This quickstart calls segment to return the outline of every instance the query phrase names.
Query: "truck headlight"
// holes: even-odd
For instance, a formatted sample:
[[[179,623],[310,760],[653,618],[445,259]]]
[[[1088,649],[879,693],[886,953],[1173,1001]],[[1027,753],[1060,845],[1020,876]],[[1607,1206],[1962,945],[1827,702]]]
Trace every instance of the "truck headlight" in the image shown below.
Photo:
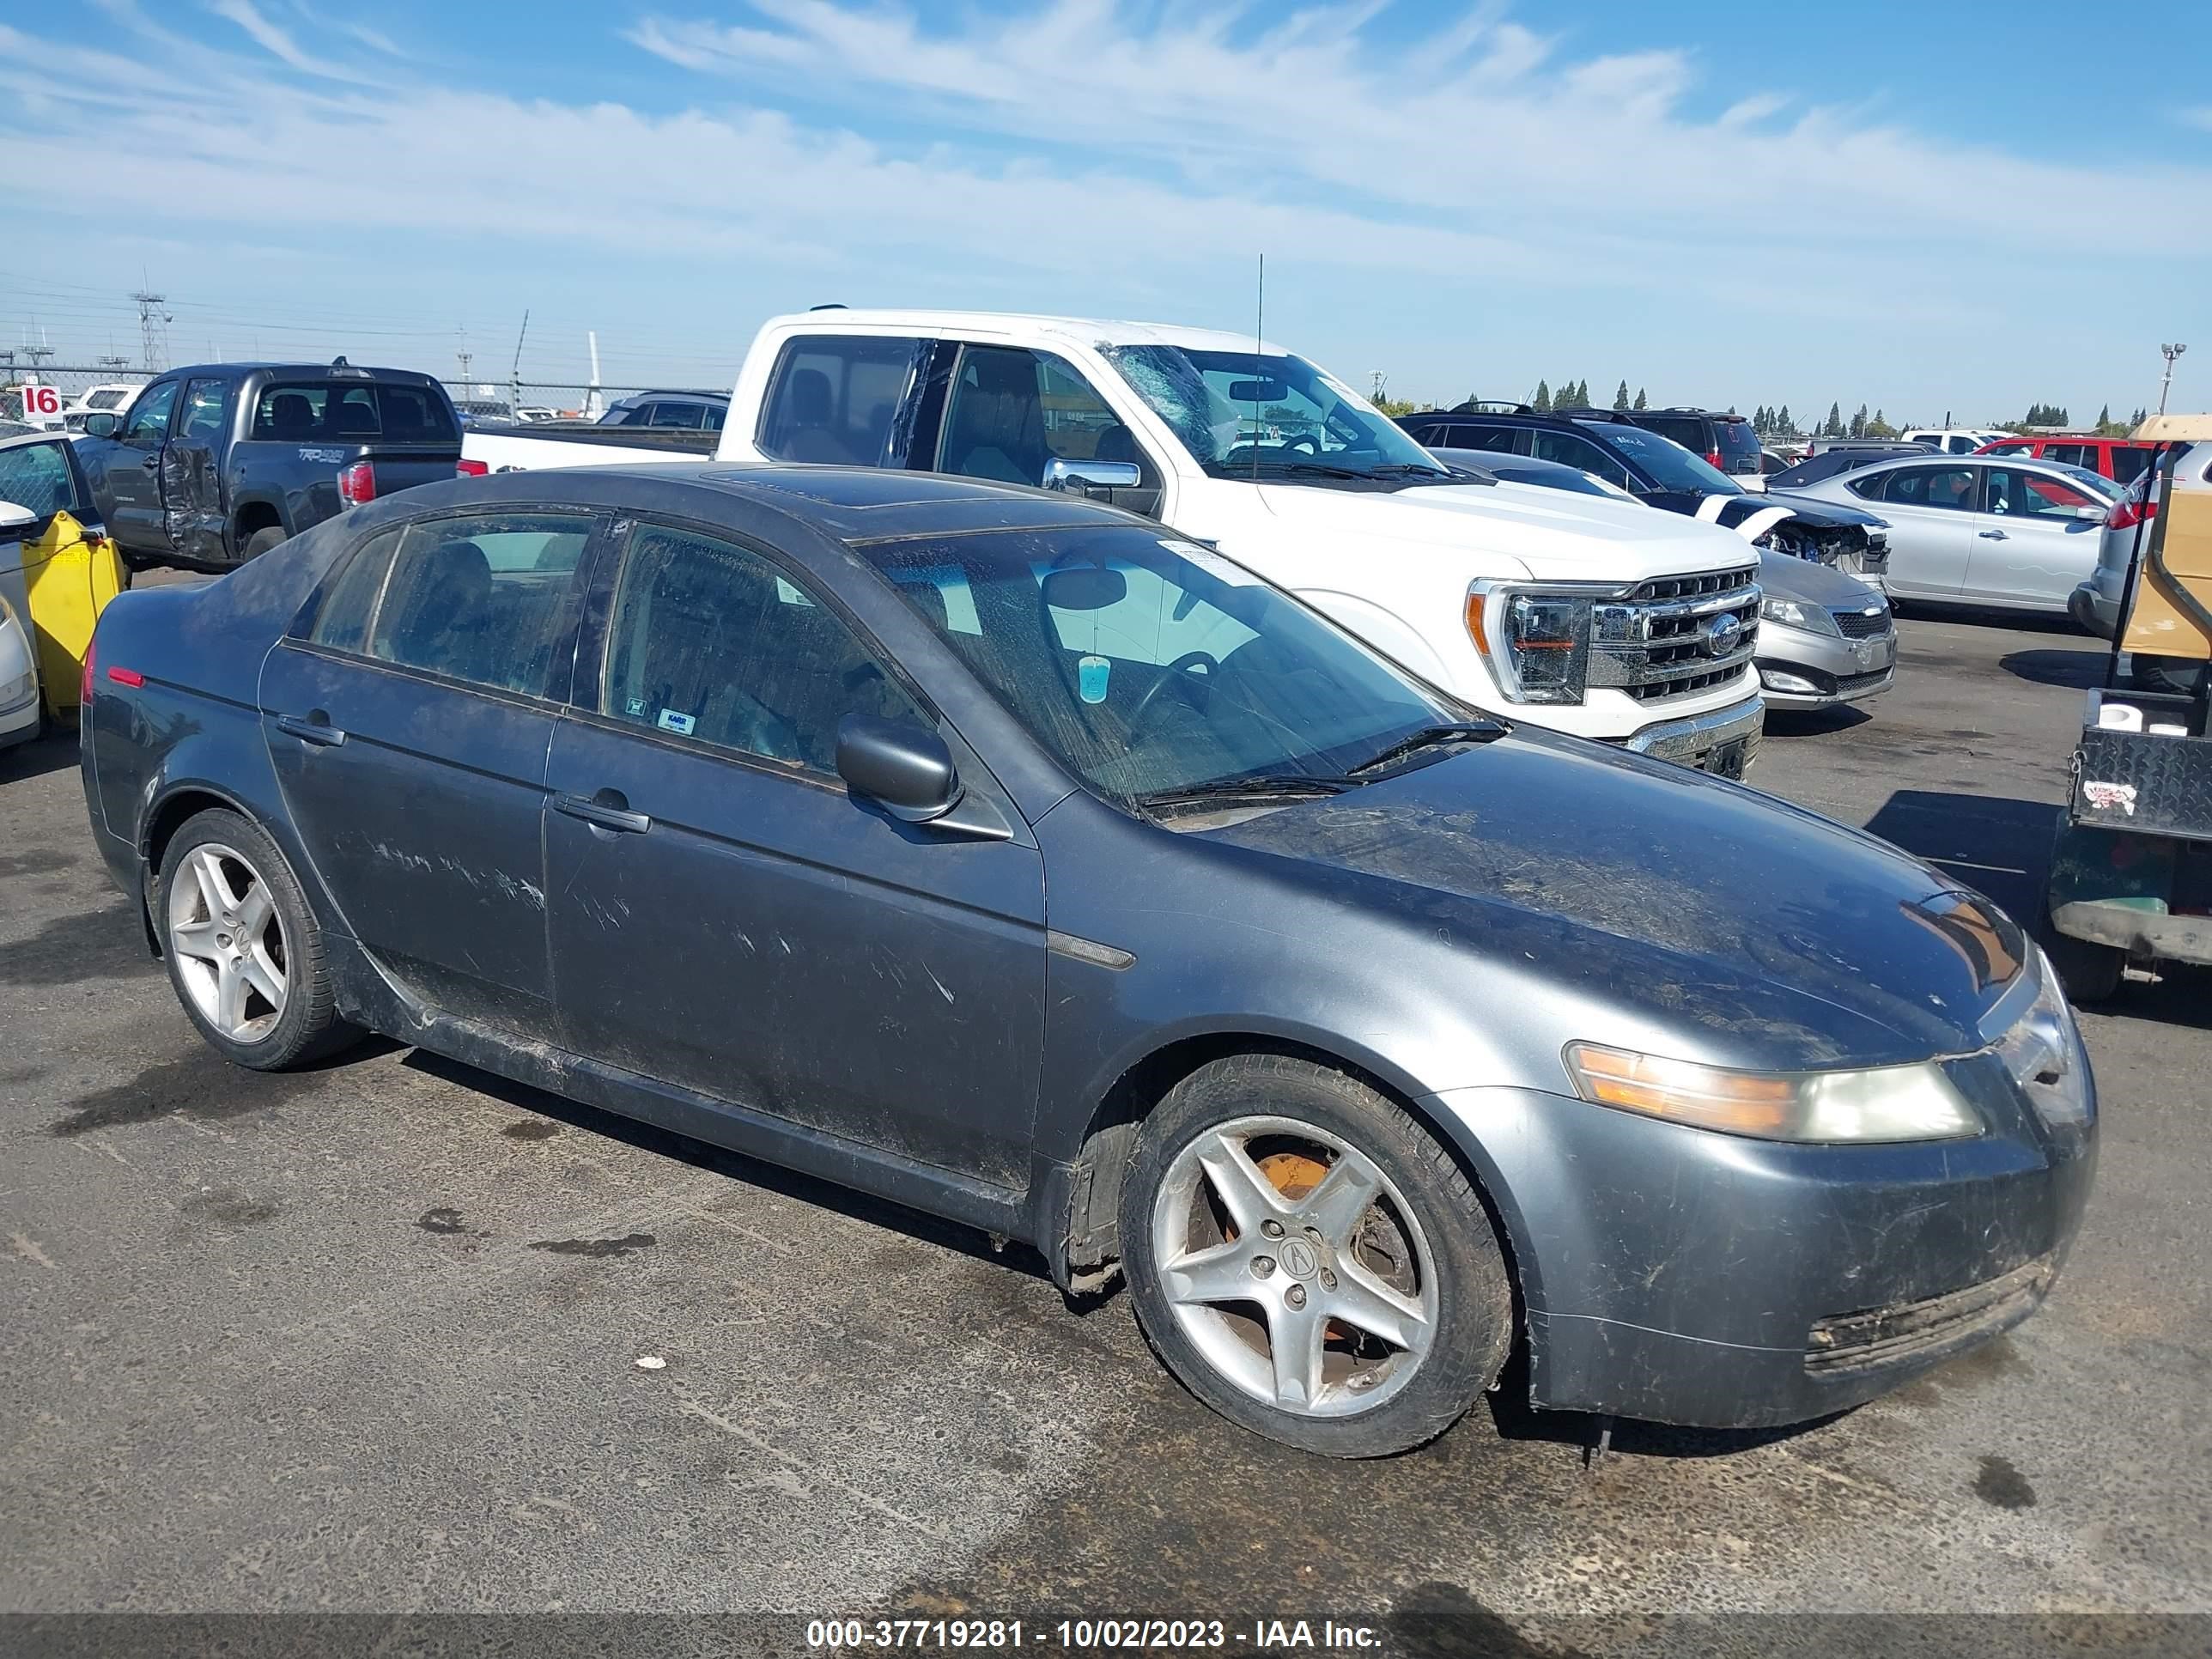
[[[1568,1069],[1583,1098],[1606,1106],[1723,1133],[1780,1141],[1876,1143],[1971,1138],[1984,1132],[1980,1119],[1936,1061],[1869,1069],[1767,1073],[1736,1071],[1577,1042],[1564,1053]]]
[[[1761,600],[1760,614],[1763,620],[1810,632],[1839,635],[1839,630],[1827,608],[1802,601],[1769,596]]]
[[[1583,702],[1587,681],[1593,599],[1577,595],[1527,592],[1477,583],[1466,600],[1466,625],[1475,646],[1510,701],[1539,704],[1577,705]]]

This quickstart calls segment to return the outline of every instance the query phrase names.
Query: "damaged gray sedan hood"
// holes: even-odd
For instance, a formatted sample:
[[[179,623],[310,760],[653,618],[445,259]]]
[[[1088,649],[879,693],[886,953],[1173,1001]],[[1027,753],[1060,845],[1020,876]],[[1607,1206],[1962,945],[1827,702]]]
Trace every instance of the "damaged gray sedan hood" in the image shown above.
[[[1302,883],[1337,886],[1336,900],[1386,912],[1445,946],[1486,1000],[1474,1017],[1561,1023],[1560,1041],[1577,1036],[1718,1064],[1776,1069],[1903,1063],[1984,1047],[1978,1024],[2020,971],[2028,947],[2019,929],[1993,906],[1892,846],[1755,792],[1596,744],[1519,733],[1330,799],[1284,807],[1204,834],[1206,839],[1305,864]]]

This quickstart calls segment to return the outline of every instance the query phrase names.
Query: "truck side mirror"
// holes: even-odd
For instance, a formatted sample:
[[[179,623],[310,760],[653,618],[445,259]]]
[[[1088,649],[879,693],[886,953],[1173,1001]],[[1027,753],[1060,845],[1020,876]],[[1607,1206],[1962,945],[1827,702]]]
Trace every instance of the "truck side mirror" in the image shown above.
[[[902,822],[922,823],[944,817],[960,802],[962,789],[950,749],[939,734],[915,723],[848,714],[838,722],[836,769],[854,795],[874,802]]]
[[[93,412],[85,417],[83,426],[84,435],[105,439],[112,439],[119,428],[119,417],[112,412]]]
[[[1090,489],[1129,489],[1139,486],[1142,471],[1135,463],[1054,458],[1046,462],[1041,483],[1043,489],[1087,493]]]

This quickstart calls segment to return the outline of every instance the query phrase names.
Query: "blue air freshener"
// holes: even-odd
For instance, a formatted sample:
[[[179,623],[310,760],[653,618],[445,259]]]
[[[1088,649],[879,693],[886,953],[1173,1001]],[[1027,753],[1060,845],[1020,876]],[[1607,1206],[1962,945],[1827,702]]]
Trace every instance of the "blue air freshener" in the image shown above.
[[[1094,704],[1103,703],[1107,696],[1111,667],[1110,660],[1103,656],[1090,654],[1079,659],[1079,692],[1085,702]]]

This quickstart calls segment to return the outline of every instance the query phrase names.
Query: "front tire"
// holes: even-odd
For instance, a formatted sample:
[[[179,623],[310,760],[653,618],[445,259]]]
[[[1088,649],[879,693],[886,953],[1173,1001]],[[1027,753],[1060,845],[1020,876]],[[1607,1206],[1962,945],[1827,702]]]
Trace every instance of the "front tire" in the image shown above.
[[[1502,1250],[1475,1190],[1450,1153],[1403,1111],[1368,1086],[1329,1068],[1283,1056],[1243,1055],[1206,1065],[1174,1087],[1142,1126],[1122,1192],[1119,1224],[1125,1273],[1139,1327],[1170,1370],[1201,1401],[1252,1431],[1306,1451],[1341,1457],[1384,1456],[1425,1443],[1455,1423],[1496,1378],[1513,1338],[1511,1293]]]
[[[232,810],[210,809],[187,820],[167,845],[155,885],[155,917],[171,983],[187,1015],[210,1044],[238,1066],[266,1072],[289,1069],[337,1052],[363,1035],[337,1017],[319,927],[299,884],[275,843],[259,826]]]

